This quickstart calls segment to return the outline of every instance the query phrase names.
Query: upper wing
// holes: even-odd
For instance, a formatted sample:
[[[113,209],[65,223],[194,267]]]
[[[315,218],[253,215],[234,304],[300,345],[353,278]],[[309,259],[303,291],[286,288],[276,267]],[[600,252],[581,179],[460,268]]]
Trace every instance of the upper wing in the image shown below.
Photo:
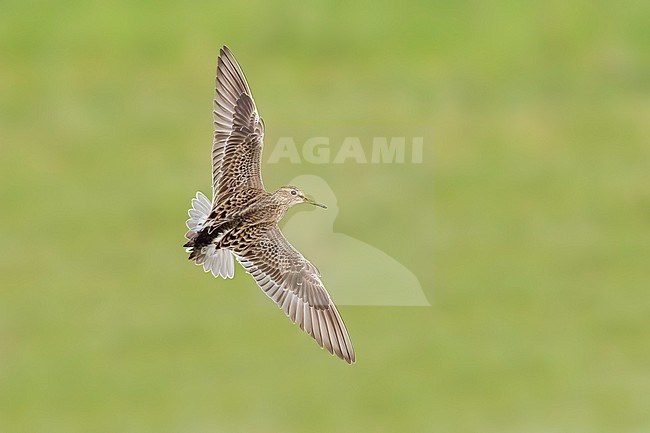
[[[256,243],[237,256],[238,260],[265,293],[278,304],[290,319],[315,339],[319,345],[349,363],[355,363],[355,354],[346,328],[337,309],[320,280],[318,270],[308,261],[289,243],[277,227],[272,229]]]
[[[220,51],[216,74],[215,97],[213,104],[214,128],[214,140],[212,148],[212,175],[213,207],[216,207],[230,195],[239,193],[248,189],[263,190],[260,168],[263,143],[264,127],[263,121],[259,116],[249,87],[243,72],[229,49],[224,46]]]

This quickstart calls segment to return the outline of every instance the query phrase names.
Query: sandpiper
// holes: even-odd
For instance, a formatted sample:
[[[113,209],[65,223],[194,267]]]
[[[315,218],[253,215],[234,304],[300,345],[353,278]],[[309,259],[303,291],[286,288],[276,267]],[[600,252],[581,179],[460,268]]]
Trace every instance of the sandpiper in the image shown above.
[[[189,240],[184,246],[191,260],[216,277],[230,278],[234,277],[234,257],[241,264],[267,296],[277,303],[289,318],[331,353],[351,364],[355,362],[355,354],[344,322],[320,279],[319,270],[289,243],[280,230],[278,224],[288,209],[296,204],[307,203],[324,208],[325,206],[310,199],[298,188],[290,185],[284,186],[272,193],[265,190],[261,176],[261,159],[265,126],[259,115],[248,84],[240,66],[228,48],[224,46],[220,51],[217,65],[215,95],[213,103],[214,137],[212,148],[212,201],[199,191],[193,199],[187,222],[188,231],[184,236]]]

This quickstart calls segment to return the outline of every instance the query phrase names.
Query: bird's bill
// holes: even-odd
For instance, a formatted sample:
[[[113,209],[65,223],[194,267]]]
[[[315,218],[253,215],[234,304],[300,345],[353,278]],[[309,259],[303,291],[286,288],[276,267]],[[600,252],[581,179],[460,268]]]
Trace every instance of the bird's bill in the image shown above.
[[[305,197],[304,198],[305,202],[321,208],[326,209],[327,209],[327,206],[323,204],[317,202],[309,198]]]

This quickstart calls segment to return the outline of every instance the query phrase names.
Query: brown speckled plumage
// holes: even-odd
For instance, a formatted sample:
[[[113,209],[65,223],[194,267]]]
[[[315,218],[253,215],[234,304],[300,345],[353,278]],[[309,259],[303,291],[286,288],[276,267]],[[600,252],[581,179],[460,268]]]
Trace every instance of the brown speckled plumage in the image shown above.
[[[319,271],[289,243],[279,229],[278,223],[291,206],[305,202],[324,207],[308,199],[296,186],[285,186],[272,193],[265,191],[261,176],[261,159],[265,126],[259,115],[249,87],[241,68],[228,48],[222,47],[218,61],[213,115],[215,130],[212,151],[212,203],[199,192],[192,202],[185,247],[190,254],[189,258],[216,275],[228,278],[233,276],[232,254],[268,296],[274,300],[290,319],[316,340],[319,345],[349,363],[355,363],[355,355],[348,333],[339,313],[320,279]]]

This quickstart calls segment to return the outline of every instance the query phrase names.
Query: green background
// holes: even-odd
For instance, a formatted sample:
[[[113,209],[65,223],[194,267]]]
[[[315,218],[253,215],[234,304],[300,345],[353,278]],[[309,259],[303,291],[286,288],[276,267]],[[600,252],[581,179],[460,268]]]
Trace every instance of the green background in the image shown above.
[[[650,430],[650,266],[650,27],[648,2],[551,1],[547,2],[387,2],[29,1],[3,0],[0,18],[0,432],[499,432],[641,432]],[[379,248],[406,265],[418,276],[433,307],[341,307],[359,357],[353,367],[327,355],[290,323],[239,268],[234,281],[216,280],[188,262],[181,246],[188,202],[198,188],[208,192],[213,73],[220,45],[228,44],[244,67],[267,127],[267,143],[295,130],[304,135],[417,135],[426,130],[424,164],[276,164],[263,166],[266,186],[273,189],[300,174],[316,174],[328,180],[341,208],[334,229]]]

